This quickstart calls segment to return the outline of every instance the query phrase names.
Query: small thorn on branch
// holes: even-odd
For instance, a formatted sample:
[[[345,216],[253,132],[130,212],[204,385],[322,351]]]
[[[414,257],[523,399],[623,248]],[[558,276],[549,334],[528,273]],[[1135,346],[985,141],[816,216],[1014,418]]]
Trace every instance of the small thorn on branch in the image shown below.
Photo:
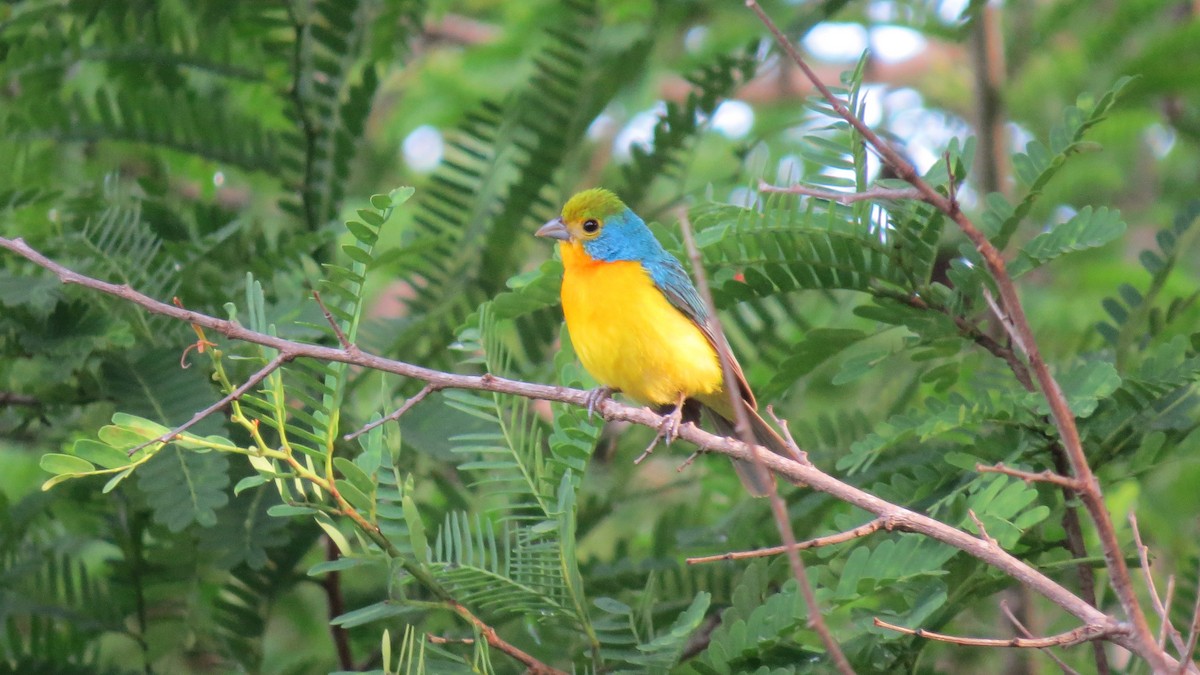
[[[344,440],[349,441],[387,422],[397,420],[429,395],[443,388],[430,382],[416,394],[410,398],[396,410],[388,415],[380,419],[370,423],[356,431],[343,436]]]
[[[975,469],[981,473],[997,473],[1012,476],[1021,479],[1027,483],[1040,482],[1052,483],[1076,491],[1082,490],[1082,486],[1076,479],[1058,474],[1048,470],[1034,473],[1008,467],[1002,463],[989,466],[977,462]]]

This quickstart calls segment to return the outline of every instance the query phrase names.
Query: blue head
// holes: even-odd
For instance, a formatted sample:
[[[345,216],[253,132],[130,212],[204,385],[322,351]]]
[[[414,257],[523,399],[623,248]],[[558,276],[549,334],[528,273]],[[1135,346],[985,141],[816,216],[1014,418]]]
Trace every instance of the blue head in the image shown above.
[[[594,188],[577,193],[564,206],[560,217],[549,222],[537,231],[537,235],[557,239],[569,244],[578,243],[590,258],[607,262],[622,261],[653,261],[669,256],[652,234],[642,219],[631,210],[612,192],[602,188]]]

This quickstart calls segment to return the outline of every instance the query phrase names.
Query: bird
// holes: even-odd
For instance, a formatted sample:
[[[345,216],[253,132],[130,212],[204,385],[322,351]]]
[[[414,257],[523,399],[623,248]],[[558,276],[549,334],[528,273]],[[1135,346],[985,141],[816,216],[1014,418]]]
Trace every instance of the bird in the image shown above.
[[[709,324],[709,312],[680,261],[663,247],[640,217],[614,193],[601,187],[579,191],[564,204],[560,215],[541,226],[534,234],[557,241],[563,265],[561,303],[571,342],[582,365],[600,385],[587,398],[589,416],[601,401],[617,392],[666,416],[659,435],[670,442],[683,422],[698,423],[702,412],[719,434],[734,436],[736,415],[733,401],[726,391],[719,352],[723,348]],[[784,440],[757,412],[757,402],[735,357],[726,352],[739,392],[738,400],[746,412],[756,442],[785,458],[793,454]],[[755,496],[766,496],[772,480],[751,463],[735,459],[733,464],[746,489]]]

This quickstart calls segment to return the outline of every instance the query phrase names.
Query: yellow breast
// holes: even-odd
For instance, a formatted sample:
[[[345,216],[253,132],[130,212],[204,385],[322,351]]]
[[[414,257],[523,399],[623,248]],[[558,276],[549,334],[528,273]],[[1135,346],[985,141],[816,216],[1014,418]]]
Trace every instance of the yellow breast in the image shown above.
[[[681,394],[688,397],[720,391],[722,382],[721,367],[714,348],[698,327],[663,296],[639,262],[604,263],[591,260],[577,243],[563,243],[560,247],[564,263],[562,305],[573,345],[583,365],[600,383],[619,390],[642,404],[674,404]]]

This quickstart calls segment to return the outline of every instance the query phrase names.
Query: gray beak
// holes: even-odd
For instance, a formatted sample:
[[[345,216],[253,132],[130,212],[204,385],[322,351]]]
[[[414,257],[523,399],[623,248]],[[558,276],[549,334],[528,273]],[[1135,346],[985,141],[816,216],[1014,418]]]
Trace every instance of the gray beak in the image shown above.
[[[569,241],[571,236],[561,218],[555,218],[545,224],[536,231],[534,236],[542,237],[546,237],[563,241]]]

